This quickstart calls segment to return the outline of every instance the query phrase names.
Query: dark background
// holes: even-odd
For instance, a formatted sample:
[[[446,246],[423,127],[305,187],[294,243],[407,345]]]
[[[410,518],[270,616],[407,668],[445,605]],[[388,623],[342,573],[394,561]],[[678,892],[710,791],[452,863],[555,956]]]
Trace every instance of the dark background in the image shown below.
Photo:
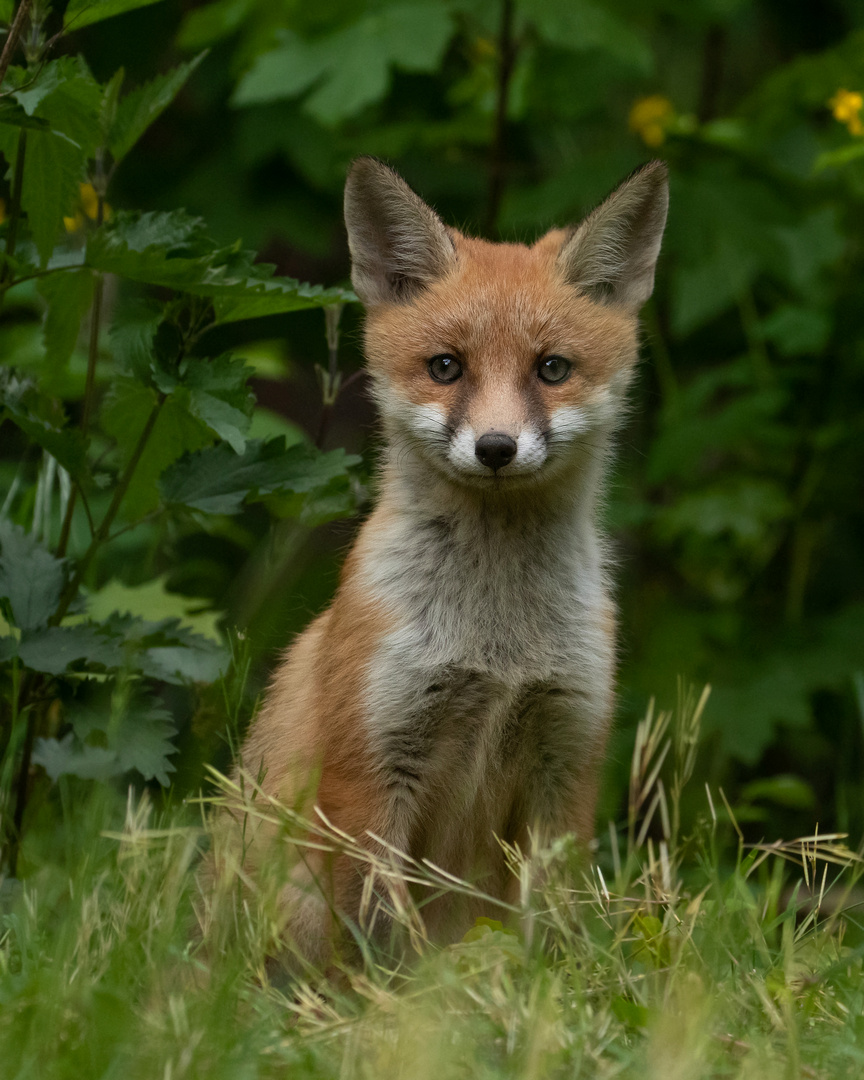
[[[108,196],[113,208],[186,209],[204,217],[217,240],[253,246],[283,274],[329,285],[348,282],[347,248],[341,218],[341,190],[351,157],[368,152],[389,160],[447,221],[482,236],[528,240],[551,226],[575,222],[635,166],[658,155],[671,166],[671,213],[654,298],[644,310],[644,358],[608,499],[607,515],[617,554],[621,632],[619,719],[602,814],[617,815],[624,798],[634,726],[651,698],[672,709],[684,684],[712,683],[697,779],[722,786],[750,834],[775,836],[838,828],[859,839],[864,831],[864,334],[862,223],[864,203],[864,136],[856,116],[830,104],[839,91],[864,92],[864,9],[853,0],[814,5],[798,0],[574,0],[411,2],[224,0],[206,4],[165,1],[73,33],[60,49],[84,54],[99,80],[123,65],[132,86],[205,49],[210,50],[174,104],[120,167]],[[275,654],[329,599],[357,518],[313,528],[274,526],[263,512],[222,533],[186,527],[137,539],[115,555],[114,570],[131,587],[159,569],[169,586],[243,631],[253,651],[253,688],[263,685]],[[255,387],[268,429],[320,433],[321,399],[313,365],[327,363],[323,315],[313,310],[219,332],[257,367]],[[372,476],[376,422],[360,375],[341,394],[322,442],[363,452]],[[218,708],[198,702],[182,732],[178,784],[196,785],[203,757],[221,758]],[[339,362],[345,379],[360,367],[359,308],[344,312]]]

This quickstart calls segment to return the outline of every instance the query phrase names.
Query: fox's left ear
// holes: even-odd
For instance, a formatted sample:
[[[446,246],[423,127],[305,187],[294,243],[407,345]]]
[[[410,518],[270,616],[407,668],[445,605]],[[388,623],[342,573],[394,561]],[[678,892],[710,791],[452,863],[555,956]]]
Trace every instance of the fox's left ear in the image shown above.
[[[596,299],[620,305],[636,312],[653,292],[655,266],[660,248],[668,207],[668,178],[665,163],[655,160],[635,172],[565,238],[556,260],[569,282]]]

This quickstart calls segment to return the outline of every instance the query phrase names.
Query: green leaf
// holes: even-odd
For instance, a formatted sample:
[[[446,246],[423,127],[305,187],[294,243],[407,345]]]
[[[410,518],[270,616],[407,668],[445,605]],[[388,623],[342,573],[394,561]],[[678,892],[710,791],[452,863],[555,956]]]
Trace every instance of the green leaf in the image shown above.
[[[654,56],[645,38],[632,28],[631,21],[619,17],[608,6],[593,0],[533,0],[525,9],[526,14],[536,26],[542,36],[554,46],[580,52],[595,50],[605,53],[643,73],[650,73],[654,67]]]
[[[65,421],[57,401],[44,397],[31,383],[11,377],[5,381],[5,387],[0,381],[0,404],[3,408],[0,419],[7,418],[14,423],[33,441],[45,449],[74,477],[81,479],[88,471],[85,440],[79,430],[62,427]],[[41,410],[44,415],[39,415],[36,410]]]
[[[813,166],[814,172],[818,173],[829,168],[838,168],[864,157],[864,140],[859,139],[838,149],[821,153],[817,158]]]
[[[816,797],[812,786],[800,777],[789,774],[781,774],[752,781],[744,786],[740,794],[742,799],[749,801],[768,801],[780,806],[802,810],[813,809],[816,805]]]
[[[23,631],[35,630],[46,625],[56,609],[65,581],[65,562],[56,558],[38,544],[34,538],[18,526],[6,521],[0,521],[0,597],[8,601],[15,624]]]
[[[431,72],[436,70],[455,28],[447,6],[439,3],[420,2],[396,4],[368,13],[353,23],[325,37],[308,41],[289,31],[278,49],[262,55],[238,85],[232,103],[240,106],[294,97],[314,86],[303,107],[323,123],[333,124],[354,115],[386,94],[393,66],[414,72]]]
[[[166,468],[187,451],[199,449],[212,441],[212,434],[189,410],[189,393],[182,387],[167,399],[162,407],[133,477],[123,503],[123,512],[130,519],[139,518],[159,506],[158,479]],[[102,427],[117,441],[123,463],[128,461],[157,399],[153,390],[127,379],[118,379],[102,414]]]
[[[192,682],[208,683],[213,682],[227,671],[229,659],[224,648],[210,640],[195,634],[196,642],[182,645],[166,646],[155,646],[148,649],[142,661],[142,670],[147,675],[165,682],[177,684]]]
[[[235,453],[242,454],[246,445],[245,435],[250,425],[250,417],[225,401],[202,390],[194,389],[189,396],[189,404],[190,412],[205,424],[214,432],[229,443]]]
[[[11,100],[0,102],[0,123],[19,128],[25,128],[35,130],[46,130],[50,126],[46,120],[31,116],[18,104]]]
[[[158,2],[158,0],[70,0],[64,15],[64,29],[68,31],[77,30],[97,22]]]
[[[80,183],[85,179],[87,163],[101,139],[99,113],[103,93],[81,58],[63,58],[46,64],[33,80],[16,69],[15,79],[26,78],[22,87],[11,94],[27,114],[48,122],[50,130],[26,130],[26,144],[21,205],[27,216],[31,234],[44,267],[50,258],[64,217],[70,214],[78,200]],[[21,143],[17,142],[14,150],[4,145],[4,151],[13,169]]]
[[[218,435],[228,441],[237,454],[243,453],[246,443],[245,435],[249,430],[255,399],[246,386],[247,379],[253,374],[253,369],[246,366],[245,361],[233,359],[228,353],[211,360],[199,359],[187,361],[187,369],[183,376],[183,384],[190,389],[189,400],[190,411]]]
[[[196,597],[170,591],[166,586],[167,576],[151,579],[139,585],[129,586],[116,579],[110,581],[97,592],[88,594],[87,605],[91,617],[96,620],[107,620],[116,613],[136,614],[142,621],[149,622],[150,633],[157,632],[162,642],[169,640],[169,627],[175,627],[173,621],[165,624],[164,620],[180,619],[180,625],[176,627],[174,637],[193,647],[199,644],[198,639],[176,638],[176,634],[188,631],[205,637],[221,645],[221,637],[216,629],[219,612],[207,609],[209,602],[205,597]],[[134,635],[127,626],[123,636],[129,640],[140,640],[143,634]],[[152,630],[158,623],[158,631]]]
[[[86,780],[95,780],[103,782],[123,772],[115,751],[96,746],[81,745],[71,731],[63,739],[37,738],[34,743],[32,758],[34,764],[43,768],[50,778],[55,782],[61,775],[73,775]]]
[[[19,645],[19,658],[31,669],[53,675],[62,674],[70,665],[83,662],[87,665],[110,670],[122,669],[131,663],[131,652],[117,635],[107,633],[101,626],[85,623],[79,625],[46,627],[30,632],[25,632]]]
[[[213,298],[217,321],[224,322],[282,313],[357,299],[347,290],[302,284],[293,279],[273,277],[273,267],[254,263],[254,253],[241,251],[238,245],[219,249],[208,238],[201,221],[179,211],[170,213],[121,214],[89,236],[86,263],[96,270],[113,273],[143,283]]]
[[[39,280],[38,288],[48,305],[43,327],[46,363],[57,369],[65,368],[78,340],[81,322],[92,304],[94,279],[91,270],[82,270],[72,272],[49,275]]]
[[[137,299],[131,302],[120,301],[115,308],[109,336],[115,365],[120,373],[133,377],[141,382],[149,383],[151,379],[156,335],[164,315],[163,305],[156,302]]]
[[[649,1009],[618,994],[612,1000],[611,1005],[612,1011],[619,1021],[629,1027],[638,1030],[646,1027],[651,1017]]]
[[[254,10],[257,0],[215,0],[217,1],[191,10],[186,15],[177,36],[177,44],[184,49],[195,49],[212,44],[232,34],[241,28]]]
[[[28,133],[23,179],[21,205],[27,216],[32,236],[40,257],[40,264],[44,269],[52,253],[64,216],[70,216],[74,208],[83,179],[87,156],[76,143],[61,133],[52,131],[34,131]]]
[[[832,329],[831,319],[827,312],[817,307],[806,307],[799,304],[788,304],[774,309],[760,324],[760,331],[763,337],[774,344],[780,354],[786,357],[821,353],[826,345]]]
[[[792,511],[792,506],[784,490],[773,481],[741,477],[703,488],[696,492],[680,497],[675,503],[658,514],[658,529],[667,540],[689,532],[705,537],[716,537],[727,534],[743,547],[754,545],[761,541],[766,531],[788,518]]]
[[[277,492],[310,492],[345,474],[348,467],[358,462],[358,458],[347,455],[342,449],[323,453],[305,445],[295,445],[286,450],[283,438],[266,441],[250,440],[244,453],[239,456],[224,444],[186,456],[166,471],[160,484],[163,497],[168,505],[180,505],[210,513],[238,514],[245,501]]]
[[[189,62],[181,65],[170,72],[131,92],[118,105],[114,122],[111,127],[108,144],[115,161],[121,161],[151,125],[172,102],[207,53],[203,52]]]
[[[68,703],[66,713],[73,730],[61,740],[39,740],[33,759],[53,778],[69,773],[88,779],[106,780],[132,770],[139,772],[146,780],[155,779],[164,786],[169,785],[169,774],[175,770],[169,758],[177,751],[171,740],[177,732],[171,715],[148,693],[139,686],[128,683],[95,683],[91,679],[82,685],[75,699]]]

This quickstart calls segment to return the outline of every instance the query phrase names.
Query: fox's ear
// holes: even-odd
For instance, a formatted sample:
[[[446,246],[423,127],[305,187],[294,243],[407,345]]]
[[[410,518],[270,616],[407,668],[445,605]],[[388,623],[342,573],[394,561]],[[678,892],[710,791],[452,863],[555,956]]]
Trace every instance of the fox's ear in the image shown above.
[[[416,195],[399,175],[382,162],[372,157],[362,157],[355,160],[348,174],[345,191],[344,212],[352,263],[352,283],[357,294],[366,305],[405,302],[445,272],[455,258],[454,246],[446,227],[434,211]]]
[[[665,163],[654,161],[637,170],[578,226],[569,233],[559,251],[558,262],[568,281],[595,298],[636,310],[649,298],[653,290],[655,267],[660,248],[668,207],[668,178]]]

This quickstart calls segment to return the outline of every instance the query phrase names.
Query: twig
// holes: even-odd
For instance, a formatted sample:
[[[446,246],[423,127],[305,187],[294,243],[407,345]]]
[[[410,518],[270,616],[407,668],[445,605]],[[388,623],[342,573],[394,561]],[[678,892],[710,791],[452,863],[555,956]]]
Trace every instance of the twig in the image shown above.
[[[26,129],[22,128],[19,132],[15,161],[15,167],[12,186],[10,208],[5,247],[5,260],[0,272],[0,285],[6,282],[7,278],[11,276],[9,260],[13,258],[16,250],[18,221],[20,217],[22,185],[27,142]],[[0,292],[0,305],[5,297],[5,287]]]
[[[81,431],[86,441],[92,412],[95,382],[95,375],[98,359],[98,345],[104,287],[104,275],[96,274],[92,307],[87,369],[81,419]],[[58,543],[57,554],[61,558],[65,555],[69,539],[79,485],[77,479],[70,496]],[[98,188],[96,227],[100,227],[104,220],[104,194],[101,183]],[[101,152],[97,157],[97,170],[101,174]]]
[[[32,0],[21,0],[10,29],[0,57],[0,85],[4,79],[11,62],[12,55],[22,32],[24,22],[28,15]]]
[[[496,232],[497,223],[504,186],[506,167],[506,142],[509,90],[517,52],[517,45],[513,37],[513,0],[502,0],[498,47],[498,73],[494,132],[490,158],[486,224],[486,230],[490,235]]]
[[[74,574],[68,583],[60,599],[57,610],[50,620],[50,625],[58,625],[61,621],[75,597],[82,580],[97,550],[109,535],[110,528],[126,494],[133,475],[142,456],[167,396],[160,394],[145,424],[132,455],[119,481],[108,509],[87,550],[79,561]]]

